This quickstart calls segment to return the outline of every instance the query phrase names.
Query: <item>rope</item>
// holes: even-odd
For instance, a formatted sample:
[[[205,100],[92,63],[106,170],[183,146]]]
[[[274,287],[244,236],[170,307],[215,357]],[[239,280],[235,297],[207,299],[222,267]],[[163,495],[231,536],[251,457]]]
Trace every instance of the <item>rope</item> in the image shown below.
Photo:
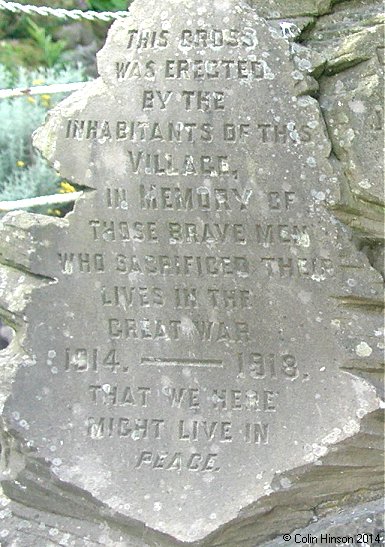
[[[53,8],[42,6],[41,7],[30,5],[25,5],[14,2],[7,2],[4,0],[0,0],[0,10],[6,10],[15,13],[24,13],[30,15],[34,14],[44,16],[51,16],[61,18],[66,18],[75,20],[84,19],[92,21],[95,20],[108,21],[128,16],[128,11],[106,12],[85,11],[77,10],[68,10],[60,8]]]
[[[0,100],[8,98],[21,97],[36,95],[49,95],[59,93],[65,93],[78,90],[84,86],[86,82],[81,82],[77,83],[56,84],[26,88],[4,89],[0,89]]]
[[[14,13],[23,13],[29,15],[53,16],[53,17],[76,20],[83,19],[91,21],[97,20],[104,21],[108,21],[128,16],[128,11],[108,12],[102,12],[74,10],[58,9],[42,6],[23,5],[15,2],[7,2],[4,0],[0,0],[0,11],[5,10]],[[0,202],[0,212],[7,212],[19,209],[25,209],[33,207],[68,203],[73,202],[81,196],[84,192],[72,192],[72,193],[52,195],[13,201],[6,201]],[[50,94],[77,90],[83,86],[84,82],[80,83],[58,84],[47,86],[40,86],[28,88],[21,88],[0,90],[0,99],[14,97],[18,97],[31,95]]]
[[[81,196],[83,195],[83,192],[71,192],[73,193],[60,194],[36,197],[37,198],[30,198],[14,201],[6,201],[0,202],[0,213],[9,212],[15,210],[31,208],[33,207],[60,204],[64,204],[73,202]]]

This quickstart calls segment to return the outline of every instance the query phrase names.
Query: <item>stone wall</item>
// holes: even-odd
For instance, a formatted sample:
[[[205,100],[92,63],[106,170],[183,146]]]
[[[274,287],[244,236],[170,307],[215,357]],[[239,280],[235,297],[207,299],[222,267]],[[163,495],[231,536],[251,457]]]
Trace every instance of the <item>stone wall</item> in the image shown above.
[[[359,432],[332,446],[315,464],[303,465],[285,473],[277,473],[271,484],[271,492],[241,510],[237,517],[202,539],[188,542],[159,532],[137,520],[126,520],[81,489],[54,480],[49,469],[40,461],[26,458],[18,443],[18,437],[4,431],[3,446],[4,488],[7,496],[2,498],[3,529],[0,533],[5,545],[24,547],[47,545],[93,546],[98,545],[131,547],[192,545],[196,547],[243,547],[296,545],[295,535],[317,537],[324,532],[336,536],[364,533],[378,535],[383,529],[383,407],[364,416]],[[350,258],[356,270],[369,263],[373,267],[371,280],[384,274],[383,255],[383,116],[384,19],[381,2],[362,0],[358,1],[306,0],[295,2],[273,0],[251,2],[257,13],[286,35],[298,49],[298,59],[304,59],[304,46],[313,71],[306,76],[298,77],[297,94],[310,95],[319,103],[326,129],[322,149],[331,149],[328,159],[339,186],[339,198],[332,207],[333,214],[348,230],[354,244],[355,256]],[[363,276],[360,296],[341,298],[341,304],[358,325],[378,321],[383,309],[382,302]],[[383,364],[373,358],[351,358],[342,364],[342,369],[383,393]],[[42,230],[49,236],[58,221],[65,230],[65,221],[42,219],[36,224],[31,219],[23,221],[16,214],[3,228],[4,238],[33,231],[32,240],[38,241],[35,231]],[[19,270],[27,269],[28,258],[8,243],[1,247],[9,267],[8,283],[18,284]],[[3,295],[3,305],[14,318],[22,316],[23,304]],[[9,369],[22,358],[11,346],[2,355],[2,361]],[[43,277],[39,264],[29,287],[31,293],[51,280]],[[54,144],[45,144],[45,153],[54,158]],[[232,493],[223,491],[223,505]],[[291,533],[288,542],[282,539],[284,533]],[[371,545],[384,544],[383,535],[380,542],[373,541]],[[5,386],[3,398],[12,387]],[[341,400],[348,394],[341,393]],[[303,420],[308,418],[305,410]]]

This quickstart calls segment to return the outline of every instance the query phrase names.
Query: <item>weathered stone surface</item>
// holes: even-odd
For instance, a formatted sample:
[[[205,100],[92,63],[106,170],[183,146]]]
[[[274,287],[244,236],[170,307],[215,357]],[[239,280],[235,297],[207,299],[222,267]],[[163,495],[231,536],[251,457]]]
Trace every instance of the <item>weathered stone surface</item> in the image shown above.
[[[23,519],[29,522],[35,546],[53,536],[72,545],[260,545],[340,508],[380,498],[382,490],[380,384],[383,338],[380,297],[383,281],[336,214],[351,180],[332,153],[333,145],[320,106],[314,97],[326,59],[283,37],[281,26],[258,18],[259,10],[237,0],[201,2],[135,2],[129,19],[115,23],[98,58],[101,78],[62,103],[35,136],[35,143],[65,177],[89,189],[66,219],[60,221],[22,213],[9,214],[2,224],[0,305],[19,332],[2,361],[5,365],[3,394],[3,488],[11,501],[7,514],[12,539],[24,545]],[[46,522],[39,540],[36,522]],[[131,30],[157,32],[146,37]],[[358,167],[364,158],[354,151]]]
[[[289,2],[282,0],[251,0],[251,3],[260,17],[270,18],[308,16],[318,16],[326,13],[331,10],[332,0],[296,0]]]
[[[369,545],[383,545],[385,541],[384,528],[385,530],[383,503],[380,501],[356,506],[319,520],[315,518],[315,522],[305,529],[293,531],[290,535],[292,539],[288,542],[277,538],[274,542],[265,544],[265,547],[280,547],[295,544],[315,545],[320,544],[327,544],[333,547],[343,544],[348,545],[358,545],[361,543],[365,543]]]
[[[307,44],[322,53],[327,60],[326,70],[320,86],[320,102],[333,146],[333,151],[339,162],[339,168],[346,178],[346,184],[343,201],[336,212],[343,221],[350,225],[363,237],[384,240],[383,218],[384,196],[383,172],[384,158],[383,150],[384,140],[384,121],[383,117],[384,99],[384,17],[383,10],[379,2],[349,2],[347,7],[346,2],[339,5],[333,13],[320,19],[309,37]]]
[[[383,47],[383,34],[384,16],[382,3],[377,0],[355,0],[342,2],[336,6],[332,13],[319,18],[307,37],[307,42],[311,44],[311,47],[322,52],[328,60],[327,72],[331,74],[342,71],[361,62],[368,60],[372,57],[377,55],[377,49]]]

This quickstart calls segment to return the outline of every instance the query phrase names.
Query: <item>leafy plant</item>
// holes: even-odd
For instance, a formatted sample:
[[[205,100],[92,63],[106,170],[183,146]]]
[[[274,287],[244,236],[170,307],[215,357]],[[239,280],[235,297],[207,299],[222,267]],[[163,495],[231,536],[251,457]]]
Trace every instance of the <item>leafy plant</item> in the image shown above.
[[[11,71],[16,74],[19,65],[31,67],[41,65],[43,56],[41,50],[36,46],[32,40],[11,40],[7,41],[0,41],[0,63],[6,66]]]
[[[0,100],[0,125],[2,129],[0,133],[0,200],[14,200],[33,197],[55,193],[61,189],[69,191],[68,187],[60,185],[61,180],[59,176],[37,152],[32,148],[31,135],[36,128],[43,123],[48,109],[52,107],[65,96],[64,94],[33,96]],[[6,88],[17,87],[26,88],[32,85],[78,82],[85,79],[82,67],[50,68],[31,71],[21,68],[15,74],[0,65],[0,88]]]
[[[42,62],[48,67],[52,67],[57,64],[67,44],[65,40],[60,40],[54,41],[51,35],[47,33],[45,29],[41,27],[29,19],[28,22],[28,31],[30,35],[42,52]]]
[[[123,11],[127,10],[130,0],[87,0],[87,3],[90,9],[96,11]]]

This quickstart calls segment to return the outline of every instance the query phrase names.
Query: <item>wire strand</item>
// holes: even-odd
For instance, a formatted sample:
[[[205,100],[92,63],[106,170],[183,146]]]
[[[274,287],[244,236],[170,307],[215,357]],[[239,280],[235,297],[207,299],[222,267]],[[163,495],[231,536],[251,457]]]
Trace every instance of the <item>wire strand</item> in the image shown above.
[[[0,89],[0,100],[4,99],[20,97],[25,97],[37,95],[41,95],[48,94],[46,95],[61,93],[67,93],[81,89],[87,82],[75,82],[77,83],[55,84],[42,86],[38,86],[26,88]]]

